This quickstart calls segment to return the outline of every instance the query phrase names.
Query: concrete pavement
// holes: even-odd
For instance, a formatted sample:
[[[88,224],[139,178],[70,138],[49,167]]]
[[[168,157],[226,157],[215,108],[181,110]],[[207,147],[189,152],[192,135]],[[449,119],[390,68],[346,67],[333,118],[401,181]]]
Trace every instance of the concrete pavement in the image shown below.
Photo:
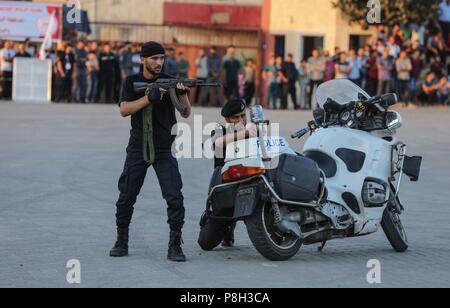
[[[213,162],[205,159],[188,159],[180,161],[187,213],[184,234],[184,249],[190,262],[177,264],[166,261],[168,230],[166,223],[166,208],[153,170],[149,169],[147,180],[137,203],[131,231],[130,256],[122,259],[108,258],[108,252],[115,240],[114,211],[118,195],[117,182],[123,166],[129,129],[129,120],[120,118],[116,106],[98,105],[35,105],[0,102],[0,287],[73,287],[66,282],[67,260],[78,259],[81,263],[81,287],[373,287],[366,282],[368,259],[378,259],[382,263],[382,287],[450,287],[450,165],[449,161],[450,141],[450,109],[442,108],[405,109],[401,111],[405,122],[404,128],[400,130],[400,136],[409,146],[410,153],[425,156],[420,183],[404,182],[402,196],[407,209],[403,217],[410,243],[410,250],[404,254],[394,253],[382,231],[367,237],[329,242],[323,252],[319,253],[316,246],[305,246],[293,260],[282,263],[272,263],[260,256],[252,246],[243,224],[238,224],[236,248],[203,253],[196,243],[199,217],[204,209],[206,193]],[[287,137],[293,131],[304,126],[311,116],[310,112],[294,112],[268,111],[266,117],[281,122],[282,134]],[[204,122],[217,121],[218,109],[196,109],[194,114],[203,114]],[[292,143],[300,151],[301,144]]]

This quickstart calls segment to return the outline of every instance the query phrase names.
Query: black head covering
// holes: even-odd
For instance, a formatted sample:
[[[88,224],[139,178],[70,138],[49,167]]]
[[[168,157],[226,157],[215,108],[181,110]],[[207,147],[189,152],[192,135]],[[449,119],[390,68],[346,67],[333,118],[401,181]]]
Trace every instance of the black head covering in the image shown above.
[[[226,118],[228,118],[232,116],[243,112],[246,108],[246,106],[245,102],[241,99],[233,99],[226,103],[222,109],[221,115]]]
[[[151,41],[142,45],[141,53],[141,57],[146,58],[154,56],[160,54],[165,54],[165,50],[163,46],[160,44],[156,42]]]

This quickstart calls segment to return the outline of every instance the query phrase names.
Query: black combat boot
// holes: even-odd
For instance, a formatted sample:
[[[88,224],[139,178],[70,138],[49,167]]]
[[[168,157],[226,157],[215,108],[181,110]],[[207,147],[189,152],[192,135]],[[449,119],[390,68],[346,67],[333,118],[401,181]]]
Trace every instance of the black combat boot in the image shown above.
[[[181,245],[183,243],[182,239],[182,235],[181,231],[171,231],[170,234],[170,238],[168,252],[168,260],[176,262],[185,262],[186,258],[182,250]]]
[[[235,242],[234,236],[234,232],[236,225],[234,222],[232,225],[228,226],[223,240],[221,244],[223,246],[221,247],[229,248],[233,247]]]
[[[118,228],[117,231],[117,242],[116,242],[114,247],[111,249],[110,254],[111,257],[123,257],[128,255],[128,249],[129,233],[129,229],[127,228]]]

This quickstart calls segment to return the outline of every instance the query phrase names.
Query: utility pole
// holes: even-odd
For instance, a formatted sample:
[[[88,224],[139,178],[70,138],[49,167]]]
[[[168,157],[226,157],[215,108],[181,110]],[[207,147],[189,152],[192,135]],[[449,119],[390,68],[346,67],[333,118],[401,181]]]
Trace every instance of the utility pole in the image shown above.
[[[94,39],[97,40],[98,38],[98,6],[98,0],[94,0],[94,16],[95,24],[94,35]]]

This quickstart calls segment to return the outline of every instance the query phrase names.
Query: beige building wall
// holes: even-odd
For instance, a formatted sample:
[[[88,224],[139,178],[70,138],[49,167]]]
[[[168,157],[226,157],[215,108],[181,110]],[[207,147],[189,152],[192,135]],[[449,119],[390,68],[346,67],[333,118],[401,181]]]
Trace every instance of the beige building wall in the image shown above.
[[[251,6],[258,5],[262,5],[263,0],[166,0],[166,2],[191,3],[215,4],[234,5],[253,5]]]
[[[163,24],[163,6],[164,0],[84,0],[80,0],[81,2],[82,9],[88,11],[89,17],[92,22],[130,23]]]
[[[213,4],[236,5],[261,5],[264,0],[79,0],[81,4],[81,8],[87,11],[91,22],[92,34],[91,38],[103,40],[126,41],[139,41],[155,40],[170,44],[174,41],[187,45],[207,45],[211,44],[221,46],[232,44],[254,48],[258,46],[258,37],[253,33],[241,32],[225,30],[194,29],[182,27],[162,27],[163,23],[164,11],[163,13],[164,2],[176,2]],[[35,2],[63,3],[67,3],[69,0],[35,0]],[[144,26],[140,27],[132,26],[128,26],[125,24],[151,24],[157,26]],[[117,25],[102,25],[96,26],[95,22],[100,23],[115,24]]]
[[[162,25],[163,23],[163,6],[164,0],[79,0],[81,5],[81,9],[87,10],[90,22],[113,23],[151,24]],[[67,4],[70,0],[33,0],[33,2],[56,3]],[[95,38],[97,36],[101,36],[101,29],[96,29],[95,24],[91,27]]]
[[[32,2],[44,3],[59,4],[65,4],[69,1],[67,0],[32,0]]]
[[[96,0],[81,0],[82,9],[87,10],[91,21],[104,22],[127,23],[137,23],[154,24],[163,25],[163,6],[164,2],[178,2],[214,4],[239,5],[261,5],[262,0]]]
[[[302,36],[324,36],[324,49],[333,52],[335,46],[339,46],[344,50],[348,48],[350,41],[350,35],[370,35],[371,32],[365,31],[358,25],[349,25],[346,17],[338,10],[333,8],[331,0],[271,0],[270,34],[275,35],[285,35],[286,39],[286,53],[294,53],[297,62],[303,57],[303,43]]]
[[[349,45],[349,36],[352,35],[369,36],[373,34],[374,30],[364,30],[360,25],[354,24],[349,24],[348,18],[344,15],[341,11],[337,10],[336,39],[336,46],[342,46],[345,50]]]

